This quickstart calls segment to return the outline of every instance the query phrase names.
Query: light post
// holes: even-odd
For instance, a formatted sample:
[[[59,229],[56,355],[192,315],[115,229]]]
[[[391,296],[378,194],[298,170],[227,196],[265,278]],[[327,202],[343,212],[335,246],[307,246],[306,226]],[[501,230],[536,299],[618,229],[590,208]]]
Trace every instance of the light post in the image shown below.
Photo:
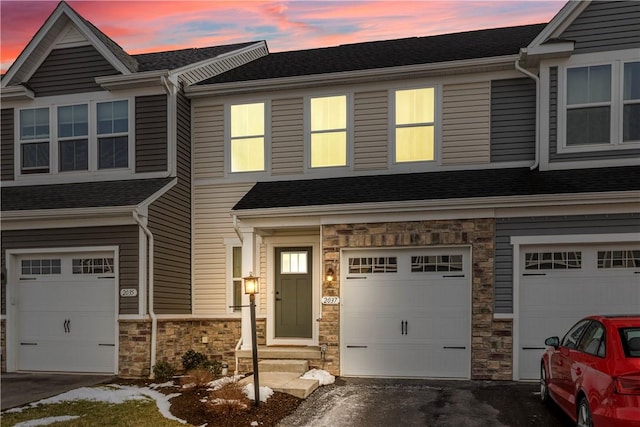
[[[258,355],[256,331],[256,317],[255,298],[255,294],[259,292],[259,282],[258,277],[254,277],[251,272],[248,277],[243,277],[245,294],[249,294],[250,302],[251,330],[252,334],[252,351],[253,365],[254,387],[254,405],[259,407],[260,399],[259,372],[258,369]]]

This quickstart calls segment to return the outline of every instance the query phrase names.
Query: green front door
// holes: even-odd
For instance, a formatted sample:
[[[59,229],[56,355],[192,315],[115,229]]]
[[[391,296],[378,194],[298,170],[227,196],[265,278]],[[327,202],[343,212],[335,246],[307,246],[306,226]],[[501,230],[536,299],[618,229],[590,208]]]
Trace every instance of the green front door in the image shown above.
[[[275,283],[275,338],[312,338],[312,247],[295,247],[293,248],[276,248],[275,253],[276,266]]]

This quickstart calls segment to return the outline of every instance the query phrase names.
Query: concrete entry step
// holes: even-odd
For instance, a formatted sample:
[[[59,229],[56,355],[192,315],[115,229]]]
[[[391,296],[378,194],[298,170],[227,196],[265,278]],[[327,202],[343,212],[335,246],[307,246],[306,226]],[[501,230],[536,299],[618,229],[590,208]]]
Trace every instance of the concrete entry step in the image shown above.
[[[290,394],[300,398],[305,399],[314,391],[319,387],[319,381],[314,379],[302,379],[299,374],[284,372],[259,372],[259,382],[261,387],[267,386],[273,390]],[[239,385],[243,386],[249,383],[253,383],[253,374],[239,381]]]
[[[321,352],[319,346],[258,346],[258,359],[303,359],[308,360],[321,359]],[[236,350],[236,356],[240,358],[252,358],[252,350]]]
[[[303,374],[309,370],[309,364],[307,360],[295,360],[287,359],[283,360],[273,359],[269,359],[267,360],[263,360],[258,363],[260,373],[265,372],[286,372],[295,373],[299,375]]]

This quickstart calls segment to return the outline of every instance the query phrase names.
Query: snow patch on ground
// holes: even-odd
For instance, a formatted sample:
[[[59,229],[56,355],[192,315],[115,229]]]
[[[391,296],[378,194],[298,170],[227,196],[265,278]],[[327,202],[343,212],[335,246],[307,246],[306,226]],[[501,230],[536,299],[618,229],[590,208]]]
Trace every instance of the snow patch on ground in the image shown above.
[[[174,381],[167,381],[167,382],[159,384],[154,383],[149,385],[149,388],[153,389],[164,388],[174,387],[175,385]]]
[[[316,369],[311,369],[301,376],[301,378],[306,379],[315,379],[319,381],[319,385],[322,386],[332,384],[335,382],[335,377],[328,372],[324,370]]]
[[[21,412],[25,409],[42,405],[81,400],[116,404],[120,404],[130,400],[146,400],[151,399],[155,401],[159,411],[164,417],[181,423],[186,425],[186,421],[173,416],[170,412],[170,404],[169,400],[181,394],[177,393],[166,395],[146,387],[113,385],[98,387],[84,387],[72,390],[68,392],[32,403],[23,407],[11,409],[7,411],[12,413]]]
[[[270,387],[266,386],[261,386],[260,389],[259,396],[261,402],[266,402],[268,398],[272,396],[274,392]],[[255,391],[253,383],[248,383],[243,389],[243,391],[247,397],[247,398],[251,400],[255,400]]]
[[[242,376],[236,375],[237,376],[233,376],[223,377],[219,379],[212,381],[207,384],[208,388],[207,391],[215,391],[231,383],[237,382],[238,380],[242,378]]]
[[[25,421],[20,423],[15,424],[14,427],[29,427],[44,426],[59,422],[63,422],[80,418],[79,416],[54,416],[56,417],[51,417],[34,420]]]

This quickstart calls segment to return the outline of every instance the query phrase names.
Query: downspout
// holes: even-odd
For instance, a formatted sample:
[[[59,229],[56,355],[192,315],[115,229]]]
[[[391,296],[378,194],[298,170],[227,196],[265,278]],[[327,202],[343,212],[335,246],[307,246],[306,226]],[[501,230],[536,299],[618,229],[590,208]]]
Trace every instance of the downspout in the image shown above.
[[[239,360],[238,353],[242,346],[243,340],[241,336],[236,345],[234,355],[235,353],[235,365],[234,376],[237,376],[239,372],[238,369]],[[239,229],[237,215],[233,214],[232,217],[234,231],[235,231],[241,243],[243,242],[243,238],[242,234]]]
[[[139,225],[147,237],[148,242],[147,249],[147,257],[148,261],[147,265],[148,273],[147,277],[148,287],[148,307],[149,315],[152,321],[151,336],[150,372],[150,378],[153,378],[153,367],[156,363],[157,341],[157,317],[155,313],[154,306],[154,240],[153,235],[146,225],[144,220],[139,215],[138,211],[133,211],[133,216],[138,225]]]
[[[530,72],[521,66],[520,62],[526,60],[526,50],[521,49],[519,58],[515,62],[515,69],[534,80],[536,85],[536,116],[535,139],[535,154],[534,163],[530,166],[530,170],[534,170],[539,167],[540,145],[540,80],[538,76]]]

